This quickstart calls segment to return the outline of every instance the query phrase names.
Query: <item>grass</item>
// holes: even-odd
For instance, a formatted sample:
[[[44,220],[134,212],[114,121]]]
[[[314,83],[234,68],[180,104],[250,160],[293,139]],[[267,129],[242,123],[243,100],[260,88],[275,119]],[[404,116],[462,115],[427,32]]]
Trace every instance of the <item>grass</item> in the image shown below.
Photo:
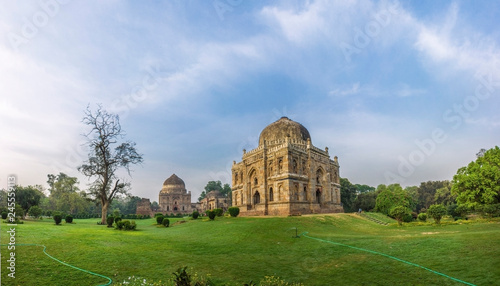
[[[388,254],[477,285],[494,285],[500,280],[500,223],[496,221],[459,225],[399,227],[395,225],[382,226],[352,214],[338,214],[295,217],[239,218],[218,218],[214,221],[192,220],[166,228],[156,226],[153,219],[137,220],[138,231],[120,231],[97,225],[95,219],[74,220],[74,224],[54,225],[53,220],[29,221],[16,227],[16,243],[33,243],[46,245],[49,254],[69,264],[110,277],[116,283],[122,282],[132,275],[152,281],[164,281],[180,267],[187,266],[200,275],[210,275],[212,281],[219,285],[242,285],[251,281],[259,281],[270,275],[279,276],[290,282],[300,282],[306,285],[464,285],[425,270],[377,255],[306,238],[293,238],[297,226],[299,234],[306,231],[310,236]],[[59,264],[43,254],[41,247],[19,245],[16,249],[16,279],[8,278],[5,263],[10,251],[2,245],[2,285],[97,285],[107,283],[105,279],[89,275]],[[7,243],[6,224],[2,224],[2,243]],[[171,224],[181,219],[171,219]]]

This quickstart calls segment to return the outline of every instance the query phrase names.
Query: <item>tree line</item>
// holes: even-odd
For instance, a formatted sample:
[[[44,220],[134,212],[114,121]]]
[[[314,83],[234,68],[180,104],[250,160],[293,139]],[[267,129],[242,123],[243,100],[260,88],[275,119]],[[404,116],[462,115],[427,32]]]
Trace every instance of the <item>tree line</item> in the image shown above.
[[[419,186],[409,186],[404,188],[399,184],[379,185],[375,188],[365,185],[353,184],[346,178],[341,178],[341,199],[345,212],[354,212],[359,210],[380,212],[389,215],[392,209],[399,206],[403,207],[416,218],[418,213],[425,213],[432,205],[440,205],[447,208],[449,214],[462,217],[472,211],[489,216],[500,216],[500,148],[496,146],[488,150],[482,149],[476,154],[477,159],[457,171],[452,180],[422,182]]]

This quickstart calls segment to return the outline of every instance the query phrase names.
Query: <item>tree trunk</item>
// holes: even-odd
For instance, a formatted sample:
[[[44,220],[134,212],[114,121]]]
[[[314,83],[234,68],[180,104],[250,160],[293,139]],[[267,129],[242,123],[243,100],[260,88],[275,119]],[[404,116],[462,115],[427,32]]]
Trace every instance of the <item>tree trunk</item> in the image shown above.
[[[107,225],[107,220],[106,222],[107,216],[107,212],[109,204],[109,202],[106,202],[102,204],[102,209],[101,220],[101,224],[103,225]]]

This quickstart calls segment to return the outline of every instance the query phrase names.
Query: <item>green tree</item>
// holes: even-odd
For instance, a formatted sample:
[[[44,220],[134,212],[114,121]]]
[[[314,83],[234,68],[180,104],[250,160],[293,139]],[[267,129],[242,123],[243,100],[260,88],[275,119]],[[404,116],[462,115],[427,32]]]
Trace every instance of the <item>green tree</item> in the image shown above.
[[[418,195],[416,203],[416,209],[418,213],[423,208],[427,208],[431,205],[436,203],[436,194],[437,190],[449,185],[449,181],[429,181],[425,182],[422,182],[418,188]]]
[[[460,168],[457,173],[453,178],[453,185],[451,189],[452,194],[457,196],[456,200],[459,205],[465,205],[472,209],[482,205],[488,205],[500,203],[500,148],[496,145],[495,147],[483,152],[479,151],[476,161],[471,162],[465,167]]]
[[[28,209],[28,214],[33,217],[36,218],[38,218],[42,213],[42,209],[38,206],[37,205],[35,206],[30,207],[29,211]]]
[[[443,216],[446,215],[447,211],[447,209],[442,205],[438,204],[434,204],[429,207],[427,211],[427,214],[434,219],[437,224],[440,224],[440,221]]]
[[[393,207],[390,211],[390,216],[396,219],[399,225],[402,225],[403,220],[405,216],[407,216],[411,214],[411,210],[405,207],[400,205],[400,206]]]
[[[91,201],[85,196],[85,192],[81,191],[78,186],[79,184],[78,179],[61,172],[57,175],[49,174],[47,175],[49,188],[48,190],[50,195],[47,199],[42,202],[43,209],[54,211],[61,211],[68,214],[87,213],[91,212],[92,205]]]
[[[388,186],[382,185],[377,186],[377,192],[379,192],[376,199],[376,203],[375,207],[376,211],[388,215],[392,208],[398,206],[402,206],[412,210],[415,204],[411,196],[407,191],[403,190],[399,184],[392,184]]]
[[[354,202],[356,198],[356,194],[357,190],[355,186],[356,185],[351,184],[349,180],[346,178],[340,178],[340,182],[341,188],[340,186],[341,199],[344,209],[345,212],[351,212],[355,211],[354,206]]]
[[[88,159],[82,165],[78,167],[79,171],[90,179],[95,178],[90,188],[90,193],[102,206],[101,212],[102,224],[106,224],[106,216],[109,207],[116,195],[121,193],[125,194],[131,184],[122,181],[117,175],[117,171],[122,168],[126,170],[130,176],[130,165],[139,164],[143,162],[142,155],[137,152],[134,142],[128,141],[118,143],[125,136],[125,132],[121,128],[118,115],[108,113],[99,105],[97,110],[94,114],[88,106],[83,121],[86,125],[90,126],[91,130],[86,136],[89,149]]]
[[[452,186],[451,182],[447,181],[444,181],[443,187],[436,190],[434,201],[438,204],[449,205],[454,204],[456,201],[456,195],[452,194],[451,190]]]
[[[358,184],[353,185],[356,187],[357,193],[358,194],[362,194],[366,193],[373,192],[377,189],[376,188],[371,186]]]
[[[26,214],[30,207],[39,205],[41,199],[46,196],[40,191],[41,187],[39,186],[29,186],[25,187],[19,186],[15,186],[16,202],[20,204],[23,210],[22,218]]]
[[[377,193],[374,191],[371,192],[359,193],[354,202],[354,210],[359,210],[359,209],[367,211],[372,211],[375,207],[376,203]]]

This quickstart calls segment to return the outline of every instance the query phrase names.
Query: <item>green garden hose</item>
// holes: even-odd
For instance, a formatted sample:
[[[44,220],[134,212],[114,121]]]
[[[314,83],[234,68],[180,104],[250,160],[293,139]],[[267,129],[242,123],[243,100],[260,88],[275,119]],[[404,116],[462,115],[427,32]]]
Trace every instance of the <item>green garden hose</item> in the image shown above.
[[[401,262],[417,267],[418,267],[433,273],[450,279],[467,285],[474,286],[476,285],[462,280],[461,280],[433,270],[417,264],[400,259],[399,258],[382,253],[371,250],[361,248],[348,245],[336,242],[325,240],[319,238],[313,237],[307,235],[308,232],[304,232],[299,236],[304,236],[304,237],[332,244],[346,247],[366,252],[374,254],[383,256]]]
[[[13,244],[16,246],[38,246],[43,247],[43,251],[45,255],[46,255],[50,258],[64,265],[83,272],[109,280],[109,282],[105,284],[101,284],[97,286],[107,286],[111,284],[112,283],[112,279],[106,276],[96,273],[83,269],[77,267],[64,262],[52,256],[46,252],[46,247],[45,245],[33,244]],[[8,246],[7,244],[3,244],[0,246]]]

